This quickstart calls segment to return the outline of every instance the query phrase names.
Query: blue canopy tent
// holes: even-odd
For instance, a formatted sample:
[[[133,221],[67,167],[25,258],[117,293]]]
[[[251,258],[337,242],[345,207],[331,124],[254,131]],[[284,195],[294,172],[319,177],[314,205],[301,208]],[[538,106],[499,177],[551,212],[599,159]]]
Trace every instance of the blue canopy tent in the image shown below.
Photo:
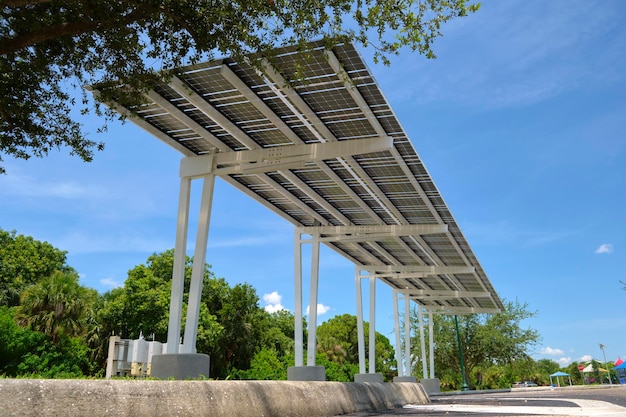
[[[560,371],[550,375],[550,382],[553,387],[554,385],[551,378],[555,377],[556,379],[556,383],[559,388],[561,386],[559,382],[559,377],[563,378],[563,377],[567,376],[569,380],[569,385],[572,386],[572,384],[570,374],[565,373]]]
[[[626,361],[625,361],[619,365],[614,367],[614,370],[616,370],[617,374],[620,384],[625,384],[626,382]]]

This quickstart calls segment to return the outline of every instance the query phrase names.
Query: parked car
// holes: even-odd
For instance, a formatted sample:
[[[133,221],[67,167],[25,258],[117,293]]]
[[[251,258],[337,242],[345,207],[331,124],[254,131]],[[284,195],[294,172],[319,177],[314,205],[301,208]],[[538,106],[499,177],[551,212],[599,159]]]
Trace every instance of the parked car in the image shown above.
[[[512,388],[519,388],[531,387],[535,387],[539,386],[535,383],[531,381],[526,381],[522,382],[516,382],[512,384]]]

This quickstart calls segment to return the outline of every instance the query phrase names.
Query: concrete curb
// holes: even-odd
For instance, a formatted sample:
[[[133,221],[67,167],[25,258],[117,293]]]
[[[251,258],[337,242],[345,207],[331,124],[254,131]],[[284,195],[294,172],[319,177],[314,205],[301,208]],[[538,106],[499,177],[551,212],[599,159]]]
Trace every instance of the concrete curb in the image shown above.
[[[118,417],[193,416],[229,417],[234,416],[292,416],[296,417],[327,416],[400,407],[406,404],[428,404],[428,397],[421,385],[416,383],[358,383],[279,381],[145,381],[123,380],[50,380],[0,379],[0,413],[4,416],[87,417],[114,416]]]

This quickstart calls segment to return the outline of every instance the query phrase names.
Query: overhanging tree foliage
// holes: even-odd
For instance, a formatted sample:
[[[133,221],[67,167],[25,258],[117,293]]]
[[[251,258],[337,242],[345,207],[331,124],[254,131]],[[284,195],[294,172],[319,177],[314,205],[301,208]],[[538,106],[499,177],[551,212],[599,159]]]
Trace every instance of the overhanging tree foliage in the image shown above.
[[[240,57],[251,52],[267,53],[276,46],[287,44],[305,45],[311,39],[324,38],[330,43],[346,40],[376,47],[376,58],[385,60],[405,46],[429,57],[435,57],[430,45],[440,34],[441,25],[454,17],[464,16],[479,9],[465,0],[321,0],[313,2],[309,0],[171,0],[167,1],[131,0],[9,0],[0,2],[0,163],[2,154],[26,159],[32,156],[44,156],[52,149],[66,146],[85,161],[91,160],[95,149],[102,149],[104,145],[87,138],[80,124],[71,114],[75,98],[72,88],[85,85],[125,85],[124,103],[141,103],[143,93],[157,80],[168,76],[167,70],[204,58],[226,54]],[[107,103],[121,91],[104,89],[99,99]],[[114,113],[96,106],[95,112],[111,121]],[[89,100],[83,91],[81,108],[84,114],[90,110]]]

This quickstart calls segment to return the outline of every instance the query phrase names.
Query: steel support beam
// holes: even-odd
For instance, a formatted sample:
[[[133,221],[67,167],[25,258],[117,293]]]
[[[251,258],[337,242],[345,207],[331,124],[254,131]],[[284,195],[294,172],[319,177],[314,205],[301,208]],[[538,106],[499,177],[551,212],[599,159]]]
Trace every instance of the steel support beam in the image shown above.
[[[369,225],[365,226],[361,225],[347,226],[321,226],[301,227],[299,228],[302,233],[329,236],[336,236],[347,237],[351,236],[382,237],[392,237],[416,235],[435,234],[444,233],[448,231],[448,226],[445,224],[423,224],[421,225]]]
[[[402,290],[403,294],[405,294],[413,298],[435,299],[462,298],[487,298],[491,296],[490,292],[480,291],[462,291],[440,290]]]
[[[438,314],[458,315],[479,314],[496,314],[501,312],[501,310],[497,308],[491,308],[469,307],[461,307],[443,306],[439,307],[435,306],[429,306],[433,313]]]
[[[309,309],[309,329],[308,336],[307,359],[307,366],[315,366],[316,356],[316,349],[317,345],[316,341],[317,319],[318,289],[319,267],[320,244],[318,241],[312,243],[312,256],[311,263],[310,286]]]
[[[186,258],[186,249],[188,226],[191,182],[191,178],[181,178],[180,184],[175,244],[171,295],[166,353],[179,353],[184,285],[185,268]]]
[[[191,156],[181,159],[180,176],[199,177],[210,173],[219,176],[235,174],[247,174],[262,173],[304,167],[306,163],[321,161],[354,155],[387,151],[393,147],[393,140],[388,136],[338,142],[320,143],[280,146],[237,151],[223,152],[198,156]]]
[[[434,361],[434,330],[433,315],[431,310],[428,310],[429,338],[429,348],[430,370],[430,378],[433,379],[435,378]]]
[[[361,276],[360,272],[356,266],[355,269],[356,298],[357,316],[357,336],[358,344],[359,366],[359,374],[365,374],[366,370],[365,355],[365,344],[364,331],[363,312],[362,291]]]
[[[419,326],[420,340],[421,354],[422,370],[422,374],[424,379],[428,378],[428,374],[426,358],[425,333],[424,335],[424,325],[423,320],[424,322],[422,307],[421,305],[418,305],[418,314]]]
[[[194,253],[192,273],[189,295],[189,300],[187,312],[187,317],[183,342],[182,353],[196,353],[196,346],[199,315],[203,283],[205,268],[211,210],[215,178],[213,175],[207,175],[203,181],[203,185],[195,249]]]
[[[405,336],[405,356],[406,372],[406,376],[412,376],[411,346],[410,329],[410,299],[405,296],[404,299],[404,314]]]
[[[369,315],[370,319],[369,326],[369,373],[374,375],[375,371],[376,357],[376,352],[375,348],[376,344],[375,338],[376,334],[375,325],[375,317],[376,285],[376,277],[372,275],[369,279],[369,297],[370,301],[369,306]]]
[[[359,268],[372,273],[377,276],[383,276],[382,274],[387,273],[391,275],[383,275],[387,278],[394,278],[394,273],[405,273],[414,274],[414,277],[434,275],[459,274],[470,274],[475,272],[475,268],[472,266],[447,266],[411,265],[407,266],[399,265],[360,265]]]
[[[401,341],[401,337],[399,321],[399,314],[398,303],[399,301],[397,289],[393,289],[392,292],[393,308],[394,320],[395,342],[395,352],[398,375],[400,377],[404,376],[404,367],[402,361]]]
[[[303,310],[302,301],[303,297],[302,286],[302,250],[300,238],[301,236],[297,229],[294,234],[294,318],[295,322],[294,329],[295,359],[295,366],[300,367],[304,365],[303,356]]]

